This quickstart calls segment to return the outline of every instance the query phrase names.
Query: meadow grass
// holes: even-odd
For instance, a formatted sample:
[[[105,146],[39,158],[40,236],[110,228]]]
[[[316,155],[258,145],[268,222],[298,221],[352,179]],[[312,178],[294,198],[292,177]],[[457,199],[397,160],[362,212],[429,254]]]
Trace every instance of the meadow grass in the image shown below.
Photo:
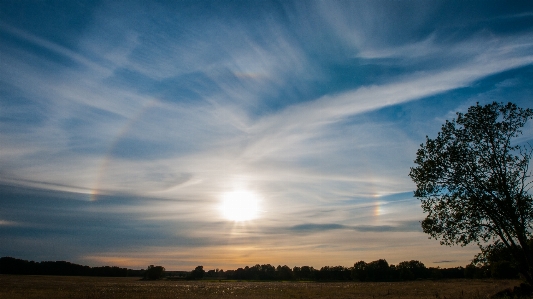
[[[501,290],[518,285],[521,281],[515,280],[440,280],[436,281],[426,280],[403,282],[328,282],[324,283],[316,282],[259,282],[237,281],[142,281],[137,278],[68,277],[60,276],[32,276],[0,275],[0,298],[12,299],[25,298],[56,298],[60,299],[73,298],[99,299],[116,298],[217,298],[249,298],[253,299],[288,298],[365,298],[412,299],[416,298],[449,299],[474,299],[487,298]]]

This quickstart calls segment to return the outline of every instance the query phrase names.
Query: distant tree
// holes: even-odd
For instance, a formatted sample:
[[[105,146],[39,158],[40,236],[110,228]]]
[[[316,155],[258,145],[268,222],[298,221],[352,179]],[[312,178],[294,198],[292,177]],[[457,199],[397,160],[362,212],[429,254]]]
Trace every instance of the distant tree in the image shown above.
[[[226,272],[231,272],[228,274],[231,274],[230,278],[235,279],[245,279],[245,269],[241,268],[238,268],[238,269],[231,271],[231,270]]]
[[[429,278],[436,280],[444,278],[443,277],[442,270],[441,268],[437,266],[438,267],[430,267],[428,270],[429,274]]]
[[[386,281],[390,280],[390,268],[388,262],[384,259],[381,259],[368,263],[367,268],[367,279],[370,281]]]
[[[276,267],[270,264],[265,264],[261,265],[256,265],[257,268],[259,272],[258,271],[259,276],[258,277],[254,275],[253,279],[268,280],[272,280],[276,279],[278,274],[276,271]]]
[[[301,267],[296,266],[294,267],[293,267],[292,271],[295,278],[296,279],[298,280],[301,279]]]
[[[471,279],[475,278],[478,271],[478,266],[477,268],[474,264],[470,264],[466,266],[464,272],[464,277],[470,279]]]
[[[419,261],[415,260],[405,261],[398,264],[395,268],[399,275],[399,280],[412,280],[422,278],[426,278],[427,274],[427,269],[424,264]]]
[[[505,104],[496,102],[484,106],[476,105],[469,108],[467,113],[457,113],[457,119],[446,121],[436,139],[427,139],[418,151],[415,162],[418,166],[410,169],[410,176],[416,184],[415,196],[421,199],[423,211],[429,214],[422,222],[423,231],[436,239],[440,239],[443,245],[459,244],[463,246],[476,241],[482,252],[491,249],[483,244],[490,243],[508,248],[520,267],[520,272],[529,283],[533,285],[533,257],[527,241],[532,229],[533,211],[533,197],[529,194],[531,173],[528,169],[532,151],[531,146],[518,143],[516,139],[522,135],[521,129],[533,115],[533,109],[522,109],[511,103]]]
[[[197,266],[192,272],[191,271],[190,278],[196,280],[201,279],[203,278],[205,274],[205,269],[204,271],[203,266]]]
[[[38,274],[38,265],[32,261],[31,262],[24,260],[11,257],[2,257],[0,260],[0,274]]]
[[[34,275],[50,275],[73,276],[103,276],[114,277],[134,275],[143,276],[133,270],[112,266],[92,267],[80,265],[64,261],[47,261],[39,262],[29,261],[8,257],[2,257],[0,260],[0,274],[11,274]]]
[[[278,265],[276,268],[277,278],[280,280],[292,280],[293,278],[293,273],[291,268],[286,265],[282,266]]]
[[[353,268],[352,269],[352,279],[360,281],[366,281],[367,279],[367,263],[363,261],[358,261],[360,262],[355,263]]]
[[[206,277],[215,277],[217,273],[217,271],[213,269],[214,270],[208,270],[205,274]]]
[[[313,267],[307,266],[304,266],[300,267],[294,267],[293,269],[293,273],[296,279],[301,280],[312,280],[315,278],[314,275],[315,270]]]
[[[465,268],[461,267],[447,268],[433,267],[431,267],[427,269],[426,274],[427,272],[427,277],[431,279],[452,279],[465,278]]]
[[[356,262],[351,270],[353,280],[366,281],[389,281],[391,278],[391,270],[389,265],[387,261],[382,259],[367,263],[362,261]]]
[[[347,280],[351,280],[351,275],[352,269],[350,268],[346,268],[342,266],[325,266],[320,269],[316,275],[316,279],[319,280],[332,280],[336,281]]]
[[[161,266],[158,266],[150,265],[145,272],[144,277],[145,279],[152,280],[156,280],[161,278],[164,276],[165,268]]]
[[[227,277],[226,276],[226,274],[223,269],[217,269],[219,268],[211,270],[210,270],[206,272],[204,277],[217,278],[219,279]]]

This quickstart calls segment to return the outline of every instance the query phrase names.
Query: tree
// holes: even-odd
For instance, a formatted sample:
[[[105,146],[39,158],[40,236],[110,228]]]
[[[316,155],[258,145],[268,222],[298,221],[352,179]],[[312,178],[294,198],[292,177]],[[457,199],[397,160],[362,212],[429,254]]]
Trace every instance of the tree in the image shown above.
[[[390,274],[391,269],[387,261],[383,259],[378,260],[368,263],[361,261],[357,262],[351,270],[352,271],[351,275],[352,279],[362,281],[386,281],[390,280]]]
[[[277,278],[280,280],[291,280],[293,277],[293,273],[291,268],[286,265],[282,266],[278,265],[276,268]]]
[[[358,261],[360,262],[355,263],[353,268],[352,269],[352,277],[354,280],[365,281],[367,280],[367,268],[368,264],[367,263],[363,261]]]
[[[427,268],[425,266],[422,262],[415,260],[406,261],[399,263],[397,267],[396,265],[396,269],[399,275],[399,279],[404,280],[412,280],[426,277]]]
[[[145,279],[152,280],[156,280],[162,278],[164,274],[165,270],[165,268],[161,266],[158,266],[150,265],[145,272],[144,277]]]
[[[533,260],[530,246],[526,243],[531,234],[533,214],[533,199],[529,192],[531,181],[531,173],[528,169],[532,151],[531,145],[516,142],[528,120],[533,118],[533,110],[520,108],[511,103],[505,104],[496,102],[484,106],[477,104],[469,108],[467,113],[457,113],[457,119],[446,121],[436,139],[427,138],[418,151],[415,163],[419,165],[412,168],[409,175],[416,184],[415,196],[421,200],[423,211],[428,214],[421,224],[424,232],[436,239],[440,239],[443,245],[466,245],[475,241],[484,252],[495,246],[507,247],[520,266],[519,271],[529,283],[533,284]]]
[[[203,266],[197,266],[190,274],[190,279],[196,280],[201,279],[203,278],[205,274],[205,269],[204,271]]]
[[[378,259],[380,260],[373,261],[369,263],[366,265],[367,279],[369,281],[386,281],[390,280],[390,268],[388,262],[384,259]]]
[[[490,276],[494,278],[517,278],[519,273],[518,272],[519,267],[518,263],[514,258],[511,251],[501,243],[490,245],[490,250],[486,250],[481,253],[476,255],[472,262],[473,265],[481,269],[485,269],[487,273],[490,273]],[[528,239],[528,248],[533,248],[533,239]]]
[[[297,278],[295,279],[304,280],[309,280],[314,279],[315,270],[313,267],[309,266],[304,266],[300,267],[294,267],[293,270],[294,276]]]

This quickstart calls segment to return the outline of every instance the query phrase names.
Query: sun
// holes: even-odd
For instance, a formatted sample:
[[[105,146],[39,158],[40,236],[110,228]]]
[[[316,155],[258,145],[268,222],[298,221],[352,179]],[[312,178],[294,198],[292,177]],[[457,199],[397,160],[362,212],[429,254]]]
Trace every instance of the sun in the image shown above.
[[[259,197],[255,193],[245,190],[240,190],[236,191],[230,192],[223,194],[222,199],[220,206],[220,210],[224,218],[231,221],[241,222],[242,221],[247,221],[255,219],[259,216]]]

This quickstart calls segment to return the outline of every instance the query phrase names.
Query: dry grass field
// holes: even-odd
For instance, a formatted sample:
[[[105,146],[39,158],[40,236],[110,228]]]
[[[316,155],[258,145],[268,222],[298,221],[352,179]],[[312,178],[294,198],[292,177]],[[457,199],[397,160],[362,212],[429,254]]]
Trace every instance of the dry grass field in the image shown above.
[[[247,298],[255,299],[280,298],[385,298],[391,299],[432,298],[450,299],[459,298],[486,298],[501,290],[518,285],[520,281],[506,280],[455,280],[369,283],[349,282],[336,283],[298,282],[195,281],[142,281],[137,278],[66,277],[56,276],[28,276],[0,275],[0,298],[12,299],[25,298],[56,298],[60,299],[81,298],[93,299],[116,298]]]

